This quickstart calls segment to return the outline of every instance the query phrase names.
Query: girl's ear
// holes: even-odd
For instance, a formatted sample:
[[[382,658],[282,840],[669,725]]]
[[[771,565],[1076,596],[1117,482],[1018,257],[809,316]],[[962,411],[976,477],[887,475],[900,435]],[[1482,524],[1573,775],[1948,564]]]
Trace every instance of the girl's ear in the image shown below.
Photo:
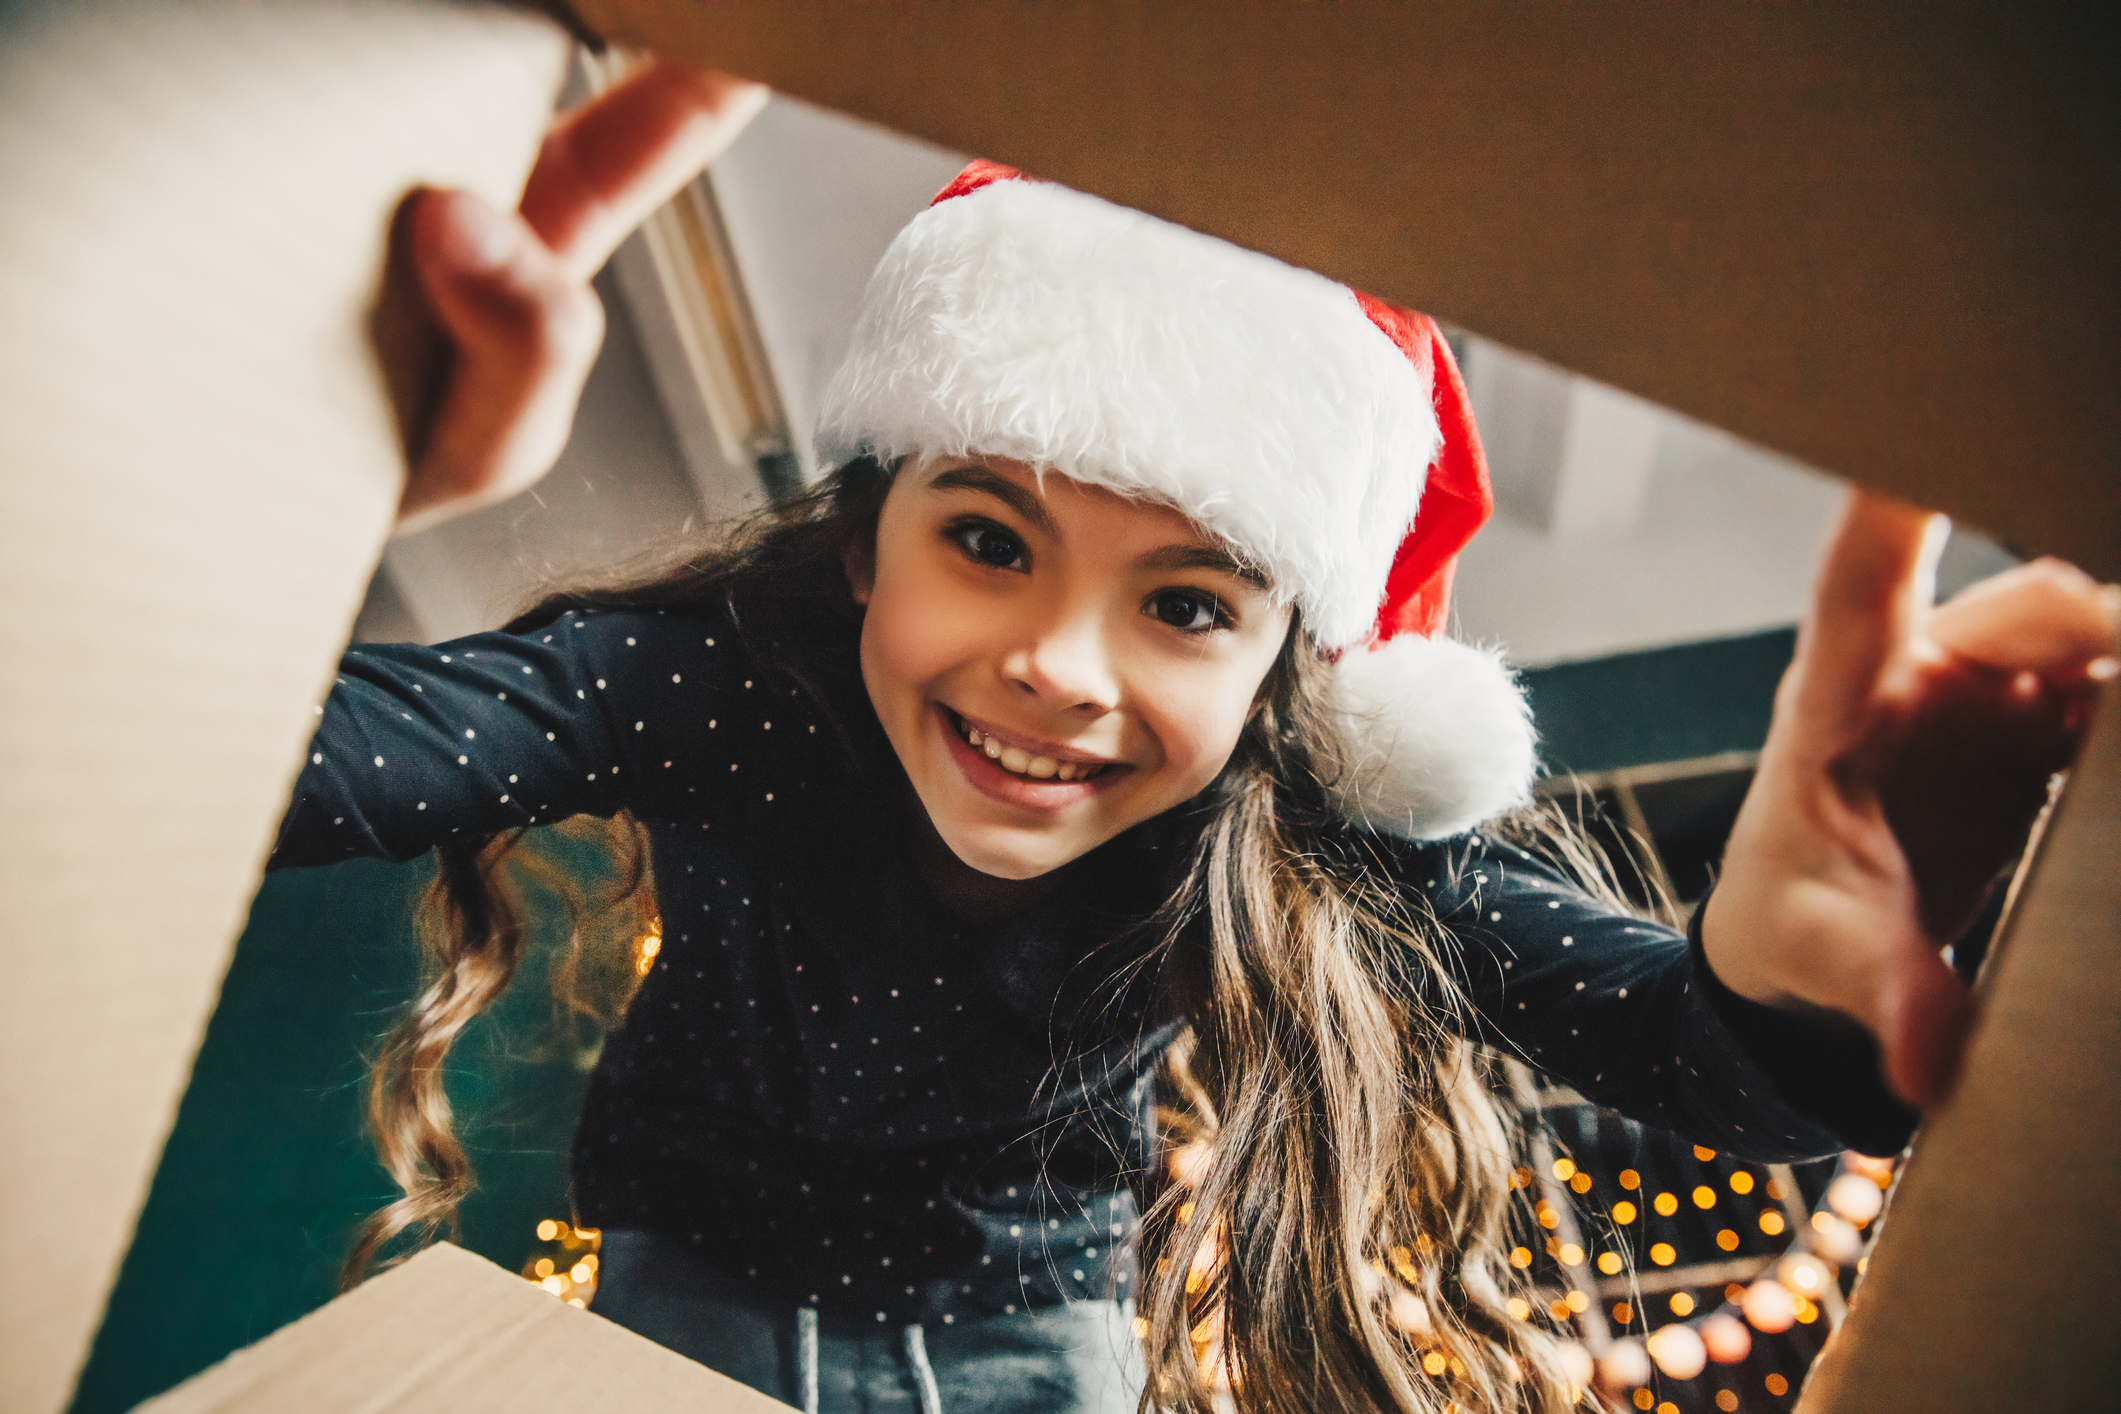
[[[857,535],[848,541],[842,552],[842,562],[852,596],[857,604],[866,607],[872,595],[875,569],[874,561],[875,549],[873,537]]]

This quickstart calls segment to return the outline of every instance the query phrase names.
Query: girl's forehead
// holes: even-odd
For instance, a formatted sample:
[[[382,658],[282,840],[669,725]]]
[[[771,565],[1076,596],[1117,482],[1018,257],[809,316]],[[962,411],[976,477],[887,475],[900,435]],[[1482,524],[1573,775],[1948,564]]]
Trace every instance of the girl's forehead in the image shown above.
[[[1012,458],[974,454],[951,457],[928,457],[909,469],[920,485],[936,489],[985,491],[1007,502],[1026,497],[1057,514],[1075,510],[1123,521],[1168,540],[1192,540],[1235,555],[1228,542],[1190,516],[1174,502],[1148,493],[1118,490],[1079,479],[1063,472]]]

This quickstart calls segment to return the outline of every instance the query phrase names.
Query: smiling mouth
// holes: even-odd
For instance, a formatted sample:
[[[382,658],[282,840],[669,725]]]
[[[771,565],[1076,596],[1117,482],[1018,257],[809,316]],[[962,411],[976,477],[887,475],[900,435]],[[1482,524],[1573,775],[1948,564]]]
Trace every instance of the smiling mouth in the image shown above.
[[[1006,745],[969,724],[962,717],[951,713],[953,726],[966,743],[1009,773],[1029,780],[1075,782],[1091,780],[1104,773],[1109,763],[1091,763],[1062,760],[1049,755],[1035,754],[1013,745]]]

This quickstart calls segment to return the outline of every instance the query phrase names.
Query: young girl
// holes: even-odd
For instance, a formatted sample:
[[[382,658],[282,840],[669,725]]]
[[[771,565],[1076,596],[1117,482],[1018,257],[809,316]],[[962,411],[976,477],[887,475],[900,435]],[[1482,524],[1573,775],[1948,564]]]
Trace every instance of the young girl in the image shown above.
[[[383,1060],[378,1132],[408,1195],[369,1235],[440,1222],[465,1185],[438,1078],[450,1037],[505,984],[523,940],[499,864],[524,829],[583,814],[627,820],[644,847],[662,945],[596,1067],[574,1147],[577,1209],[605,1234],[597,1311],[805,1409],[1565,1409],[1578,1399],[1544,1334],[1508,1312],[1511,1134],[1482,1055],[1510,1052],[1641,1121],[1760,1160],[1895,1149],[1947,1077],[1962,1000],[1935,948],[1964,921],[2069,742],[2074,707],[2112,639],[2113,602],[2059,568],[2037,567],[1924,620],[1921,515],[1859,499],[1843,523],[1720,885],[1689,937],[1606,908],[1519,839],[1535,752],[1523,700],[1496,658],[1443,637],[1453,556],[1488,512],[1485,477],[1456,371],[1433,324],[1269,259],[979,163],[899,236],[873,280],[817,438],[835,468],[812,492],[650,583],[554,599],[497,634],[348,653],[287,817],[276,864],[439,854],[444,971]],[[463,361],[441,439],[458,460],[408,500],[431,505],[515,479],[571,392],[566,371],[493,372],[462,291],[572,290],[537,273],[574,259],[550,173],[643,170],[736,91],[656,70],[549,143],[521,227],[433,199],[427,281]],[[1894,814],[1934,742],[1972,720],[2019,755],[1921,823]],[[1181,1111],[1203,1142],[1161,1152],[1157,1107]],[[509,233],[456,260],[475,222]]]

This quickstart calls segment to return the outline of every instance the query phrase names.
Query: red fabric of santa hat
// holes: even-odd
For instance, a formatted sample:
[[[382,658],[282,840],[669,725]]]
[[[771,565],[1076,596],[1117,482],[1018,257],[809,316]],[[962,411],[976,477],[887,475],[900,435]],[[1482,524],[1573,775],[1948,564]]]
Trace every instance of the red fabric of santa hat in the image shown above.
[[[1455,362],[1434,321],[1276,260],[991,163],[974,162],[893,240],[866,290],[848,357],[827,390],[816,443],[824,460],[992,454],[1178,508],[1263,571],[1321,648],[1338,653],[1334,701],[1351,768],[1338,787],[1343,813],[1369,827],[1417,840],[1453,835],[1525,801],[1537,761],[1527,705],[1499,654],[1450,639],[1445,632],[1454,558],[1492,510],[1484,459]]]

